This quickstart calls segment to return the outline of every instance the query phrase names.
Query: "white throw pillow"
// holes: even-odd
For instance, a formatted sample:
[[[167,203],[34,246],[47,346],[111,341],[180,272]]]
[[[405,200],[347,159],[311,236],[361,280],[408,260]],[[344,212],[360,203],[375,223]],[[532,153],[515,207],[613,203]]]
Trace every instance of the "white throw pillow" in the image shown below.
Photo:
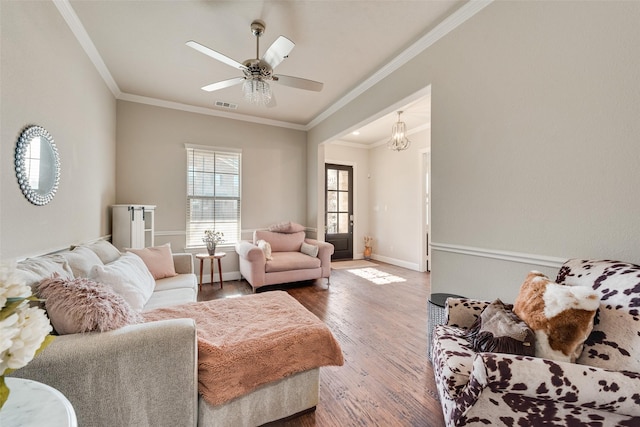
[[[87,278],[91,270],[94,265],[103,265],[102,261],[95,252],[84,246],[78,246],[74,250],[61,253],[61,256],[66,259],[73,272],[75,278]]]
[[[101,283],[109,285],[120,295],[125,299],[134,310],[141,311],[144,306],[151,296],[155,287],[155,281],[145,264],[140,257],[132,253],[124,253],[119,259],[111,263],[104,265],[95,265],[92,269],[88,279]]]
[[[317,257],[319,249],[319,247],[318,246],[309,244],[303,241],[300,251],[303,253],[312,257]]]
[[[265,241],[266,240],[258,240],[257,242],[257,246],[263,251],[267,260],[272,260],[272,252],[270,243]]]

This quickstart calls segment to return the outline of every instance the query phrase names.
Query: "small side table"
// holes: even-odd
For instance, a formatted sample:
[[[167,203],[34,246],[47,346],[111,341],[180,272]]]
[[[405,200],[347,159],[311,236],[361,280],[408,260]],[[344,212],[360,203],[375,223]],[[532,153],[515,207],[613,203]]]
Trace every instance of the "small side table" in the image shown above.
[[[429,314],[428,337],[428,354],[429,360],[432,360],[432,350],[433,330],[436,325],[443,324],[446,322],[444,307],[445,309],[446,300],[451,297],[454,298],[466,298],[459,295],[447,293],[435,293],[430,295],[429,301]]]
[[[196,254],[196,258],[200,260],[200,279],[199,288],[201,291],[202,287],[203,266],[205,258],[210,260],[210,265],[211,283],[213,283],[214,267],[214,260],[217,259],[219,277],[220,279],[220,285],[223,289],[223,282],[221,264],[221,259],[226,256],[226,252],[217,252],[213,255],[205,253]]]
[[[75,411],[69,400],[59,391],[45,384],[32,380],[10,377],[6,377],[5,382],[10,391],[8,399],[0,411],[0,427],[39,427],[43,426],[54,427],[78,427]]]

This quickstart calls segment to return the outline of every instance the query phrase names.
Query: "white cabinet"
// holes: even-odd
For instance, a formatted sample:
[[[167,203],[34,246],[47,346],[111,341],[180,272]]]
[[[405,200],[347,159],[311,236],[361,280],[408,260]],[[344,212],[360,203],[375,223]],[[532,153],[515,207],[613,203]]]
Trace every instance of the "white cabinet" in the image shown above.
[[[121,251],[125,248],[130,248],[139,249],[154,246],[154,215],[156,206],[150,205],[112,205],[112,243]]]

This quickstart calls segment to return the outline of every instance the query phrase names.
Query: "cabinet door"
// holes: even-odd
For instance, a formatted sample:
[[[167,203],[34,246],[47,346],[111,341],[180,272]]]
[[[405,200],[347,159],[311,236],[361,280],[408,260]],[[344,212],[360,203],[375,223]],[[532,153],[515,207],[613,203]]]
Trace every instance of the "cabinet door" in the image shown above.
[[[132,219],[130,224],[131,228],[131,248],[136,249],[141,249],[145,247],[145,231],[144,210],[141,208],[134,208],[133,210]]]

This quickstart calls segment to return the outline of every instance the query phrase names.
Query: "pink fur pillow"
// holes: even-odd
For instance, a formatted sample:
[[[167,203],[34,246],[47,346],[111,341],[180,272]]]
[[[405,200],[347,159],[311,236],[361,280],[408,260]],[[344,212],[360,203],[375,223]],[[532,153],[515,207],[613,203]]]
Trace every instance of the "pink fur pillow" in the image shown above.
[[[97,331],[102,332],[120,328],[130,324],[140,323],[142,319],[140,315],[132,309],[124,299],[109,287],[103,284],[92,281],[86,278],[66,279],[54,274],[54,277],[42,281],[38,286],[38,296],[45,299],[45,305],[48,315],[55,330],[59,335]]]
[[[535,356],[560,361],[575,362],[582,352],[583,344],[593,329],[593,321],[600,302],[598,293],[587,287],[559,285],[538,271],[531,271],[521,287],[520,292],[515,302],[513,310],[534,332],[536,336]]]

